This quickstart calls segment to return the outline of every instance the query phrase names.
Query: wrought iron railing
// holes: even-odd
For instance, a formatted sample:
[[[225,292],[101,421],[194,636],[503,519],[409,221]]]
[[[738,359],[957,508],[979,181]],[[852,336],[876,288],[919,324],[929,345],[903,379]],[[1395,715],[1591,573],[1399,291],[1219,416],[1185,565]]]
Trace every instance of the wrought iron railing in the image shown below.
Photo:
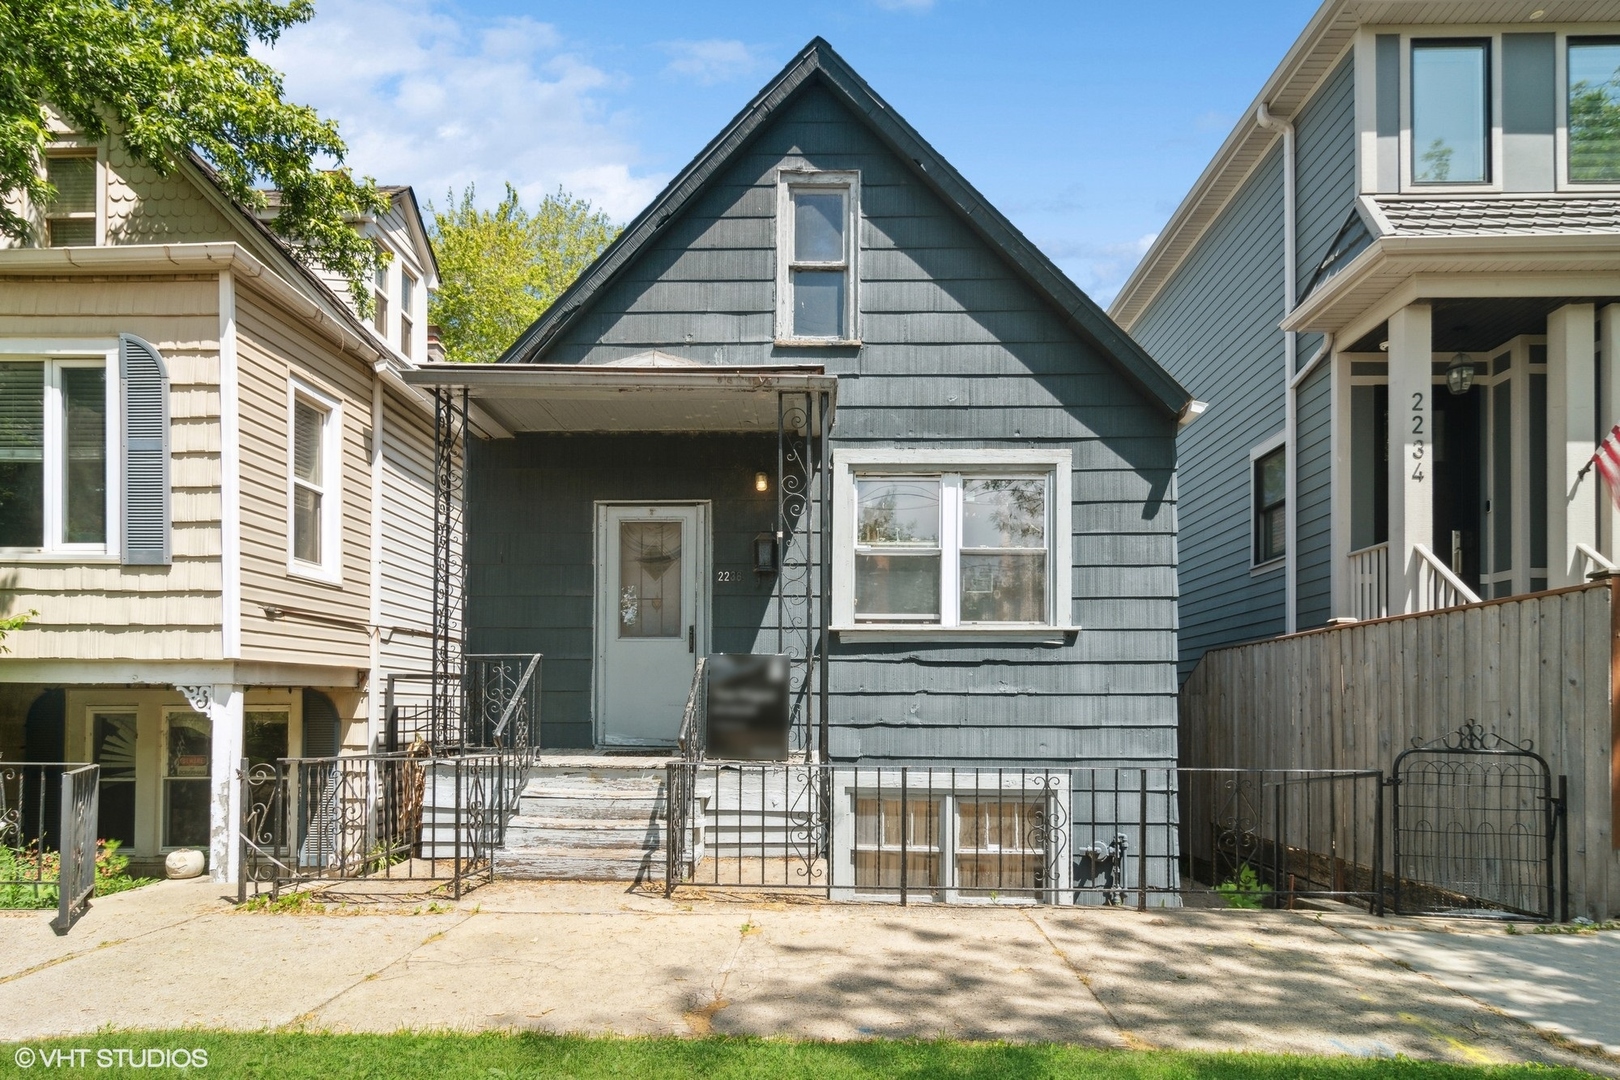
[[[1418,558],[1419,603],[1421,611],[1431,611],[1473,603],[1482,602],[1480,597],[1475,593],[1447,566],[1424,545],[1414,543],[1413,548]]]
[[[242,805],[239,901],[265,890],[273,896],[287,888],[345,881],[426,883],[428,890],[459,898],[466,887],[493,877],[493,853],[504,842],[505,830],[534,760],[529,749],[434,757],[419,743],[414,751],[242,763],[238,773]]]
[[[1380,543],[1356,550],[1348,554],[1351,616],[1358,620],[1365,620],[1386,617],[1389,613],[1388,543]]]
[[[736,764],[682,762],[668,765],[667,891],[686,885],[751,890],[811,890],[835,899],[1158,906],[1291,907],[1325,899],[1354,902],[1372,910],[1383,910],[1382,772],[1136,768],[1049,769],[843,766],[814,763]]]
[[[0,894],[9,906],[24,907],[43,906],[54,900],[58,913],[51,926],[59,934],[67,933],[88,908],[95,887],[95,864],[99,848],[99,766],[82,763],[44,762],[0,763],[0,849],[4,849],[4,860],[0,864]]]
[[[458,681],[462,691],[454,696],[437,692],[433,673],[395,673],[388,676],[385,693],[383,752],[403,752],[419,741],[436,755],[491,749],[524,749],[541,744],[541,654],[479,654],[462,657]]]

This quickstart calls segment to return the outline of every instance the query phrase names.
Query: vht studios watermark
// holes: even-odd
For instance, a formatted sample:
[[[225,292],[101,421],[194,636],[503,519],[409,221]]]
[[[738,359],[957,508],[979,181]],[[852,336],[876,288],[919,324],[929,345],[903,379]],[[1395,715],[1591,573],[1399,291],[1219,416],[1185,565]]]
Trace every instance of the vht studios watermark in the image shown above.
[[[54,1047],[44,1048],[20,1046],[13,1053],[14,1064],[23,1069],[102,1069],[115,1068],[175,1069],[205,1068],[209,1065],[207,1049],[167,1048],[162,1047],[120,1048]]]

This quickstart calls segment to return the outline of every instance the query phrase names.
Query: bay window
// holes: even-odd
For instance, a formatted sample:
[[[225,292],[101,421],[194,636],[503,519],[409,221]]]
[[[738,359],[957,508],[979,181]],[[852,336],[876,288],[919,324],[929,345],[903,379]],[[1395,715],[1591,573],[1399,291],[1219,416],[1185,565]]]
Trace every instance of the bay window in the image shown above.
[[[842,523],[835,519],[834,624],[844,630],[988,631],[1067,626],[1069,572],[1068,451],[966,450],[852,450],[839,453],[835,481],[835,512],[849,515]]]
[[[108,550],[113,478],[109,470],[113,461],[111,389],[106,358],[7,359],[0,360],[0,550],[103,554]]]

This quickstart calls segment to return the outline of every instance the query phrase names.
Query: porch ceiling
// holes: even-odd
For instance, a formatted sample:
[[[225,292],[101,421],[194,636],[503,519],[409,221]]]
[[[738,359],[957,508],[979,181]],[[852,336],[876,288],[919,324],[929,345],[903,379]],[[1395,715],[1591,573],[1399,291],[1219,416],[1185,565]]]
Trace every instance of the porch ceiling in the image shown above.
[[[403,375],[408,384],[461,389],[493,419],[513,433],[710,432],[775,432],[778,422],[778,396],[782,393],[827,392],[836,396],[837,379],[818,365],[768,366],[634,367],[522,364],[476,365],[444,363],[424,365]]]

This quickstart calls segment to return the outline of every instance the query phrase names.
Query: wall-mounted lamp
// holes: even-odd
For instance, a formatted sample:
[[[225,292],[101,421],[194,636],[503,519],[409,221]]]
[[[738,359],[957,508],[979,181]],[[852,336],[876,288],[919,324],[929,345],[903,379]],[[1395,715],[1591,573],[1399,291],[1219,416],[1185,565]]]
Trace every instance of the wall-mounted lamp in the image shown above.
[[[774,574],[777,569],[777,546],[774,534],[770,532],[762,532],[755,535],[753,542],[753,569],[758,574]]]
[[[1473,364],[1467,354],[1458,351],[1446,367],[1446,378],[1449,391],[1454,395],[1462,395],[1468,393],[1471,387],[1474,375]]]
[[[766,472],[761,471],[755,473],[754,480],[754,489],[758,492],[763,493],[769,490],[769,478]]]

